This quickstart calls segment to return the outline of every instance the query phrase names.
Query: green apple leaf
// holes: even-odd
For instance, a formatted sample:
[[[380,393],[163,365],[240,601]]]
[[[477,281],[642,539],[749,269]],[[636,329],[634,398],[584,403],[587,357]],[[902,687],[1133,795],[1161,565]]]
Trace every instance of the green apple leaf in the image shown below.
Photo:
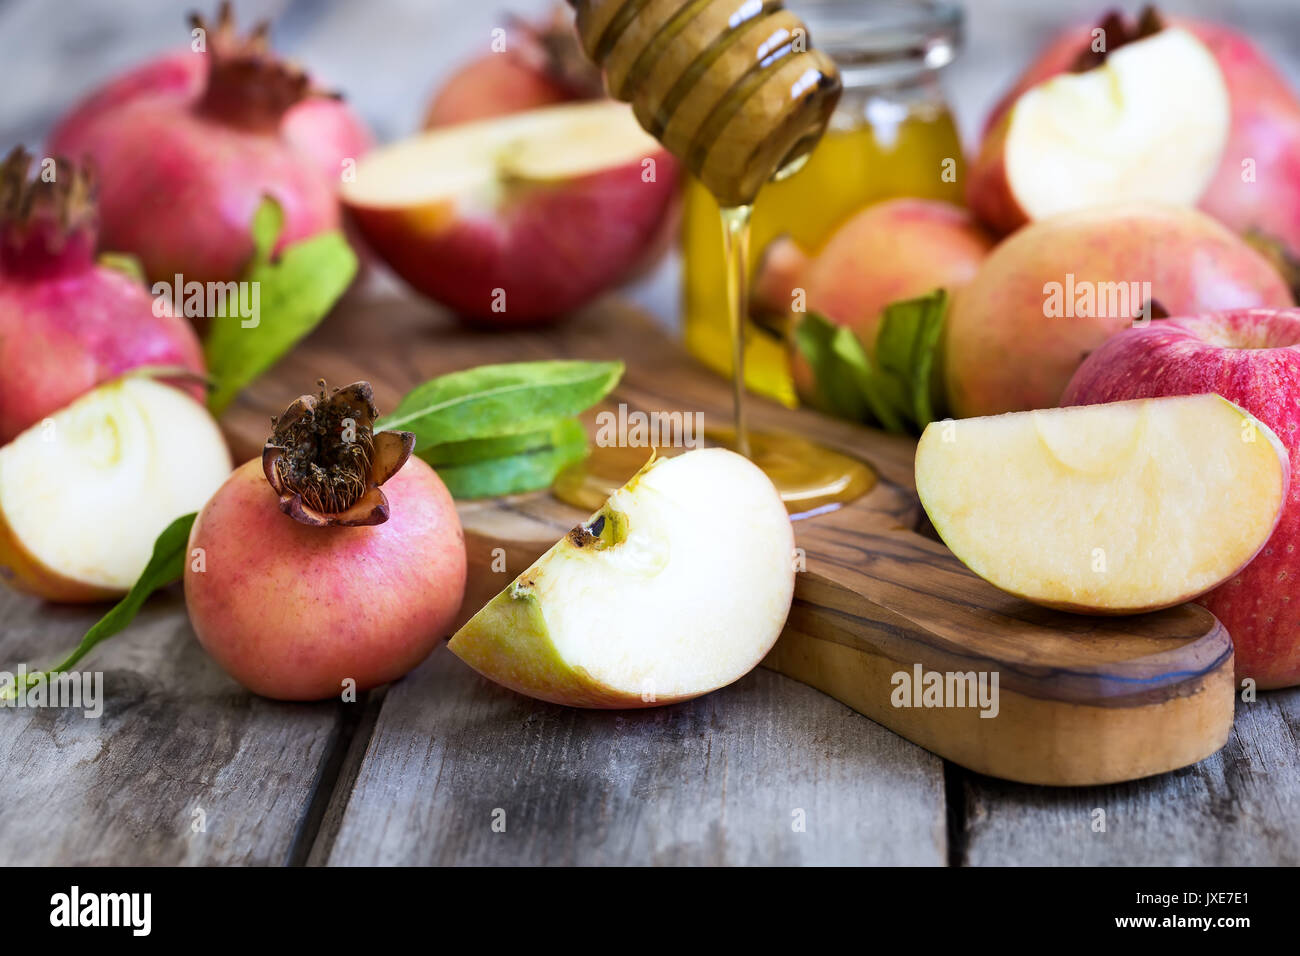
[[[561,444],[573,440],[575,436],[585,443],[585,431],[579,419],[571,417],[561,420],[553,426],[528,433],[445,443],[428,447],[420,453],[420,457],[435,467],[469,464],[486,460],[504,458]]]
[[[33,671],[26,674],[24,687],[31,687],[57,673],[68,671],[101,642],[125,629],[135,617],[147,598],[157,590],[181,579],[184,572],[189,536],[197,514],[191,513],[175,519],[156,539],[151,558],[138,579],[124,597],[88,630],[81,642],[66,658],[44,671]],[[11,699],[17,695],[18,687],[15,683],[4,692],[3,699]]]
[[[924,296],[894,303],[885,308],[875,345],[875,356],[883,372],[893,377],[905,390],[905,413],[918,432],[937,418],[936,409],[942,395],[935,369],[935,360],[947,311],[948,297],[942,288]]]
[[[925,296],[892,304],[885,309],[871,355],[867,352],[851,329],[837,325],[816,313],[809,313],[794,331],[796,346],[812,366],[822,409],[837,416],[863,422],[873,422],[892,432],[920,431],[938,416],[941,393],[935,363],[947,307],[947,295],[942,289]]]
[[[205,358],[215,386],[208,399],[209,409],[218,416],[241,390],[278,361],[294,345],[316,327],[353,280],[358,266],[357,259],[340,230],[331,230],[290,245],[273,261],[272,252],[283,227],[283,213],[277,201],[267,196],[256,211],[251,228],[255,251],[242,279],[257,291],[256,315],[245,315],[228,303],[222,314],[214,317],[205,344]]]
[[[588,449],[585,430],[577,419],[566,419],[555,428],[548,443],[515,454],[437,467],[438,473],[455,499],[483,498],[527,492],[549,487],[563,468],[582,459]],[[423,452],[420,457],[426,457],[430,452]]]
[[[417,453],[434,445],[524,434],[554,427],[557,420],[578,414],[604,398],[620,380],[625,366],[619,361],[558,360],[487,365],[444,375],[411,389],[394,411],[376,423],[376,430],[407,430],[415,433]]]

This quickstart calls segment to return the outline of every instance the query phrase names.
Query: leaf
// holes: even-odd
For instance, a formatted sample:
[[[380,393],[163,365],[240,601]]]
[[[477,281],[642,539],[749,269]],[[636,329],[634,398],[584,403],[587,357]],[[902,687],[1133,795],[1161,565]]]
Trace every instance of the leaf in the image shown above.
[[[205,359],[216,386],[209,396],[209,409],[218,416],[244,387],[261,375],[317,325],[350,284],[357,270],[357,259],[340,231],[332,230],[288,246],[275,262],[270,257],[283,223],[283,214],[277,202],[268,196],[255,213],[251,229],[256,250],[242,280],[251,284],[249,295],[256,294],[254,316],[244,316],[236,309],[223,310],[229,314],[214,317],[205,345]]]
[[[484,366],[445,375],[417,386],[403,398],[395,410],[376,424],[376,430],[408,430],[415,433],[417,451],[439,444],[530,433],[554,426],[557,419],[573,416],[599,401],[612,390],[623,374],[624,363],[567,360],[512,363]]]
[[[817,313],[809,313],[795,330],[796,345],[812,367],[823,410],[851,420],[873,421],[891,432],[918,431],[936,418],[941,389],[934,366],[947,308],[947,295],[942,289],[927,296],[895,303],[885,309],[873,350],[873,361],[850,328],[836,325]]]
[[[435,467],[469,464],[489,459],[502,458],[578,440],[585,444],[585,430],[578,419],[570,417],[561,420],[552,427],[522,434],[445,443],[432,446],[420,453],[420,457]]]
[[[197,514],[192,512],[173,521],[156,539],[151,557],[145,568],[128,593],[98,621],[91,627],[75,650],[62,661],[44,671],[27,673],[24,686],[31,687],[54,674],[69,670],[97,645],[106,639],[120,632],[130,624],[146,600],[153,592],[178,580],[183,576],[190,532]],[[18,689],[16,683],[3,694],[4,699],[13,699]]]
[[[939,289],[926,296],[894,303],[886,307],[876,340],[875,355],[882,370],[896,377],[907,390],[906,414],[918,431],[936,419],[936,399],[941,397],[934,366],[947,309],[947,296],[945,290]]]
[[[867,413],[865,401],[846,363],[845,356],[835,348],[838,327],[819,314],[810,312],[796,328],[794,334],[796,346],[812,368],[823,410],[838,417],[859,421],[865,420]],[[848,351],[851,347],[844,345],[841,351]]]
[[[98,265],[123,273],[142,285],[147,281],[144,270],[138,258],[128,253],[110,252],[103,252],[98,257]]]
[[[515,494],[549,487],[562,469],[583,458],[587,448],[585,431],[577,420],[566,420],[557,429],[557,438],[550,444],[512,455],[438,467],[437,471],[455,499],[481,498]]]

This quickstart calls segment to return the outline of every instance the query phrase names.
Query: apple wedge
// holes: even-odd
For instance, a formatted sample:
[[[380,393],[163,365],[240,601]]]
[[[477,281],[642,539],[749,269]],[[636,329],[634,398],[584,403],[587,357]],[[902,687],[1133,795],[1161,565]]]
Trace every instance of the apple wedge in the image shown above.
[[[174,387],[143,377],[127,376],[96,388],[0,449],[0,576],[21,589],[56,601],[92,601],[118,597],[131,587],[149,560],[155,540],[170,522],[186,513],[199,510],[232,471],[229,453],[215,422],[201,404]]]
[[[1114,202],[1151,201],[1190,206],[1198,201],[1217,170],[1230,131],[1230,103],[1225,79],[1211,51],[1188,30],[1171,27],[1111,50],[1100,65],[1082,72],[1060,74],[1026,90],[986,135],[969,175],[967,196],[970,206],[987,225],[1005,234],[1026,222],[1077,209]]]
[[[1265,545],[1277,522],[1288,491],[1289,465],[1286,451],[1269,427],[1220,395],[1207,394],[1025,412],[930,424],[919,442],[915,464],[916,487],[922,504],[943,541],[971,570],[1005,591],[1046,606],[1089,613],[1120,614],[1151,611],[1192,599],[1235,575]]]
[[[693,698],[733,682],[755,667],[775,642],[789,612],[794,587],[793,530],[784,506],[767,475],[745,458],[722,448],[708,448],[650,462],[585,522],[552,547],[454,635],[448,647],[482,675],[528,696],[566,705],[595,708],[645,707]]]
[[[517,326],[554,318],[581,306],[625,277],[658,240],[677,187],[676,163],[638,124],[629,106],[612,100],[550,107],[436,130],[367,154],[341,192],[341,198],[365,239],[411,287],[468,318],[490,325]]]

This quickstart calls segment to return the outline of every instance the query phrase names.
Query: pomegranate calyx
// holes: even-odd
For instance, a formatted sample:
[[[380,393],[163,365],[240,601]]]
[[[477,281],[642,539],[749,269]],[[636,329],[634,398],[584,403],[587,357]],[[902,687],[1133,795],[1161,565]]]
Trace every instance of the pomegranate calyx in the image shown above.
[[[319,393],[299,396],[273,423],[273,432],[264,447],[262,461],[266,478],[280,498],[281,511],[301,523],[317,527],[377,525],[389,520],[389,502],[379,487],[399,471],[414,450],[415,436],[411,432],[373,431],[373,424],[378,415],[370,383],[362,381],[327,393],[324,380],[318,380]]]
[[[97,193],[95,179],[89,168],[79,166],[62,158],[43,159],[40,172],[34,177],[28,176],[34,156],[20,146],[15,146],[0,164],[0,265],[30,277],[60,273],[84,268],[92,265],[98,229]]]
[[[1070,72],[1079,73],[1093,69],[1103,64],[1110,53],[1124,46],[1150,37],[1165,29],[1166,23],[1155,6],[1149,5],[1143,8],[1136,19],[1130,23],[1122,12],[1114,9],[1107,11],[1094,29],[1101,31],[1104,45],[1102,50],[1094,49],[1095,41],[1091,40],[1079,53],[1070,68]]]
[[[261,21],[244,37],[238,33],[230,3],[226,0],[220,5],[217,24],[211,27],[199,13],[192,14],[190,20],[193,29],[202,30],[207,38],[209,70],[206,88],[196,107],[200,112],[228,124],[255,131],[272,131],[277,129],[285,113],[296,104],[310,97],[339,98],[338,94],[317,88],[304,71],[276,56],[269,47],[269,21]]]

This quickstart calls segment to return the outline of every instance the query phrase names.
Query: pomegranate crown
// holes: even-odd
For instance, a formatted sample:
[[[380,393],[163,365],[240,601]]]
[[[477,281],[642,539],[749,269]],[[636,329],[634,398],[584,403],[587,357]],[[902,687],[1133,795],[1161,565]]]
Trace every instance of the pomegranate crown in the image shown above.
[[[56,267],[89,263],[92,259],[97,236],[96,182],[90,167],[79,166],[63,158],[44,158],[34,178],[30,173],[34,157],[21,146],[15,146],[0,164],[0,257],[5,264],[31,274],[38,274]]]
[[[389,505],[380,487],[403,466],[414,449],[415,437],[412,432],[374,431],[372,426],[378,416],[370,383],[362,381],[328,392],[322,378],[316,395],[300,395],[281,416],[272,419],[273,431],[264,448],[262,460],[265,477],[279,496],[282,511],[299,522],[318,527],[334,525],[353,526],[381,524],[389,519]]]
[[[265,20],[258,22],[246,36],[238,33],[230,0],[223,0],[219,8],[217,22],[211,26],[199,12],[190,15],[191,28],[202,32],[210,60],[208,84],[198,106],[203,112],[232,124],[254,129],[274,129],[288,110],[302,100],[314,96],[338,98],[338,94],[318,89],[302,69],[276,56],[269,45],[270,22]]]

